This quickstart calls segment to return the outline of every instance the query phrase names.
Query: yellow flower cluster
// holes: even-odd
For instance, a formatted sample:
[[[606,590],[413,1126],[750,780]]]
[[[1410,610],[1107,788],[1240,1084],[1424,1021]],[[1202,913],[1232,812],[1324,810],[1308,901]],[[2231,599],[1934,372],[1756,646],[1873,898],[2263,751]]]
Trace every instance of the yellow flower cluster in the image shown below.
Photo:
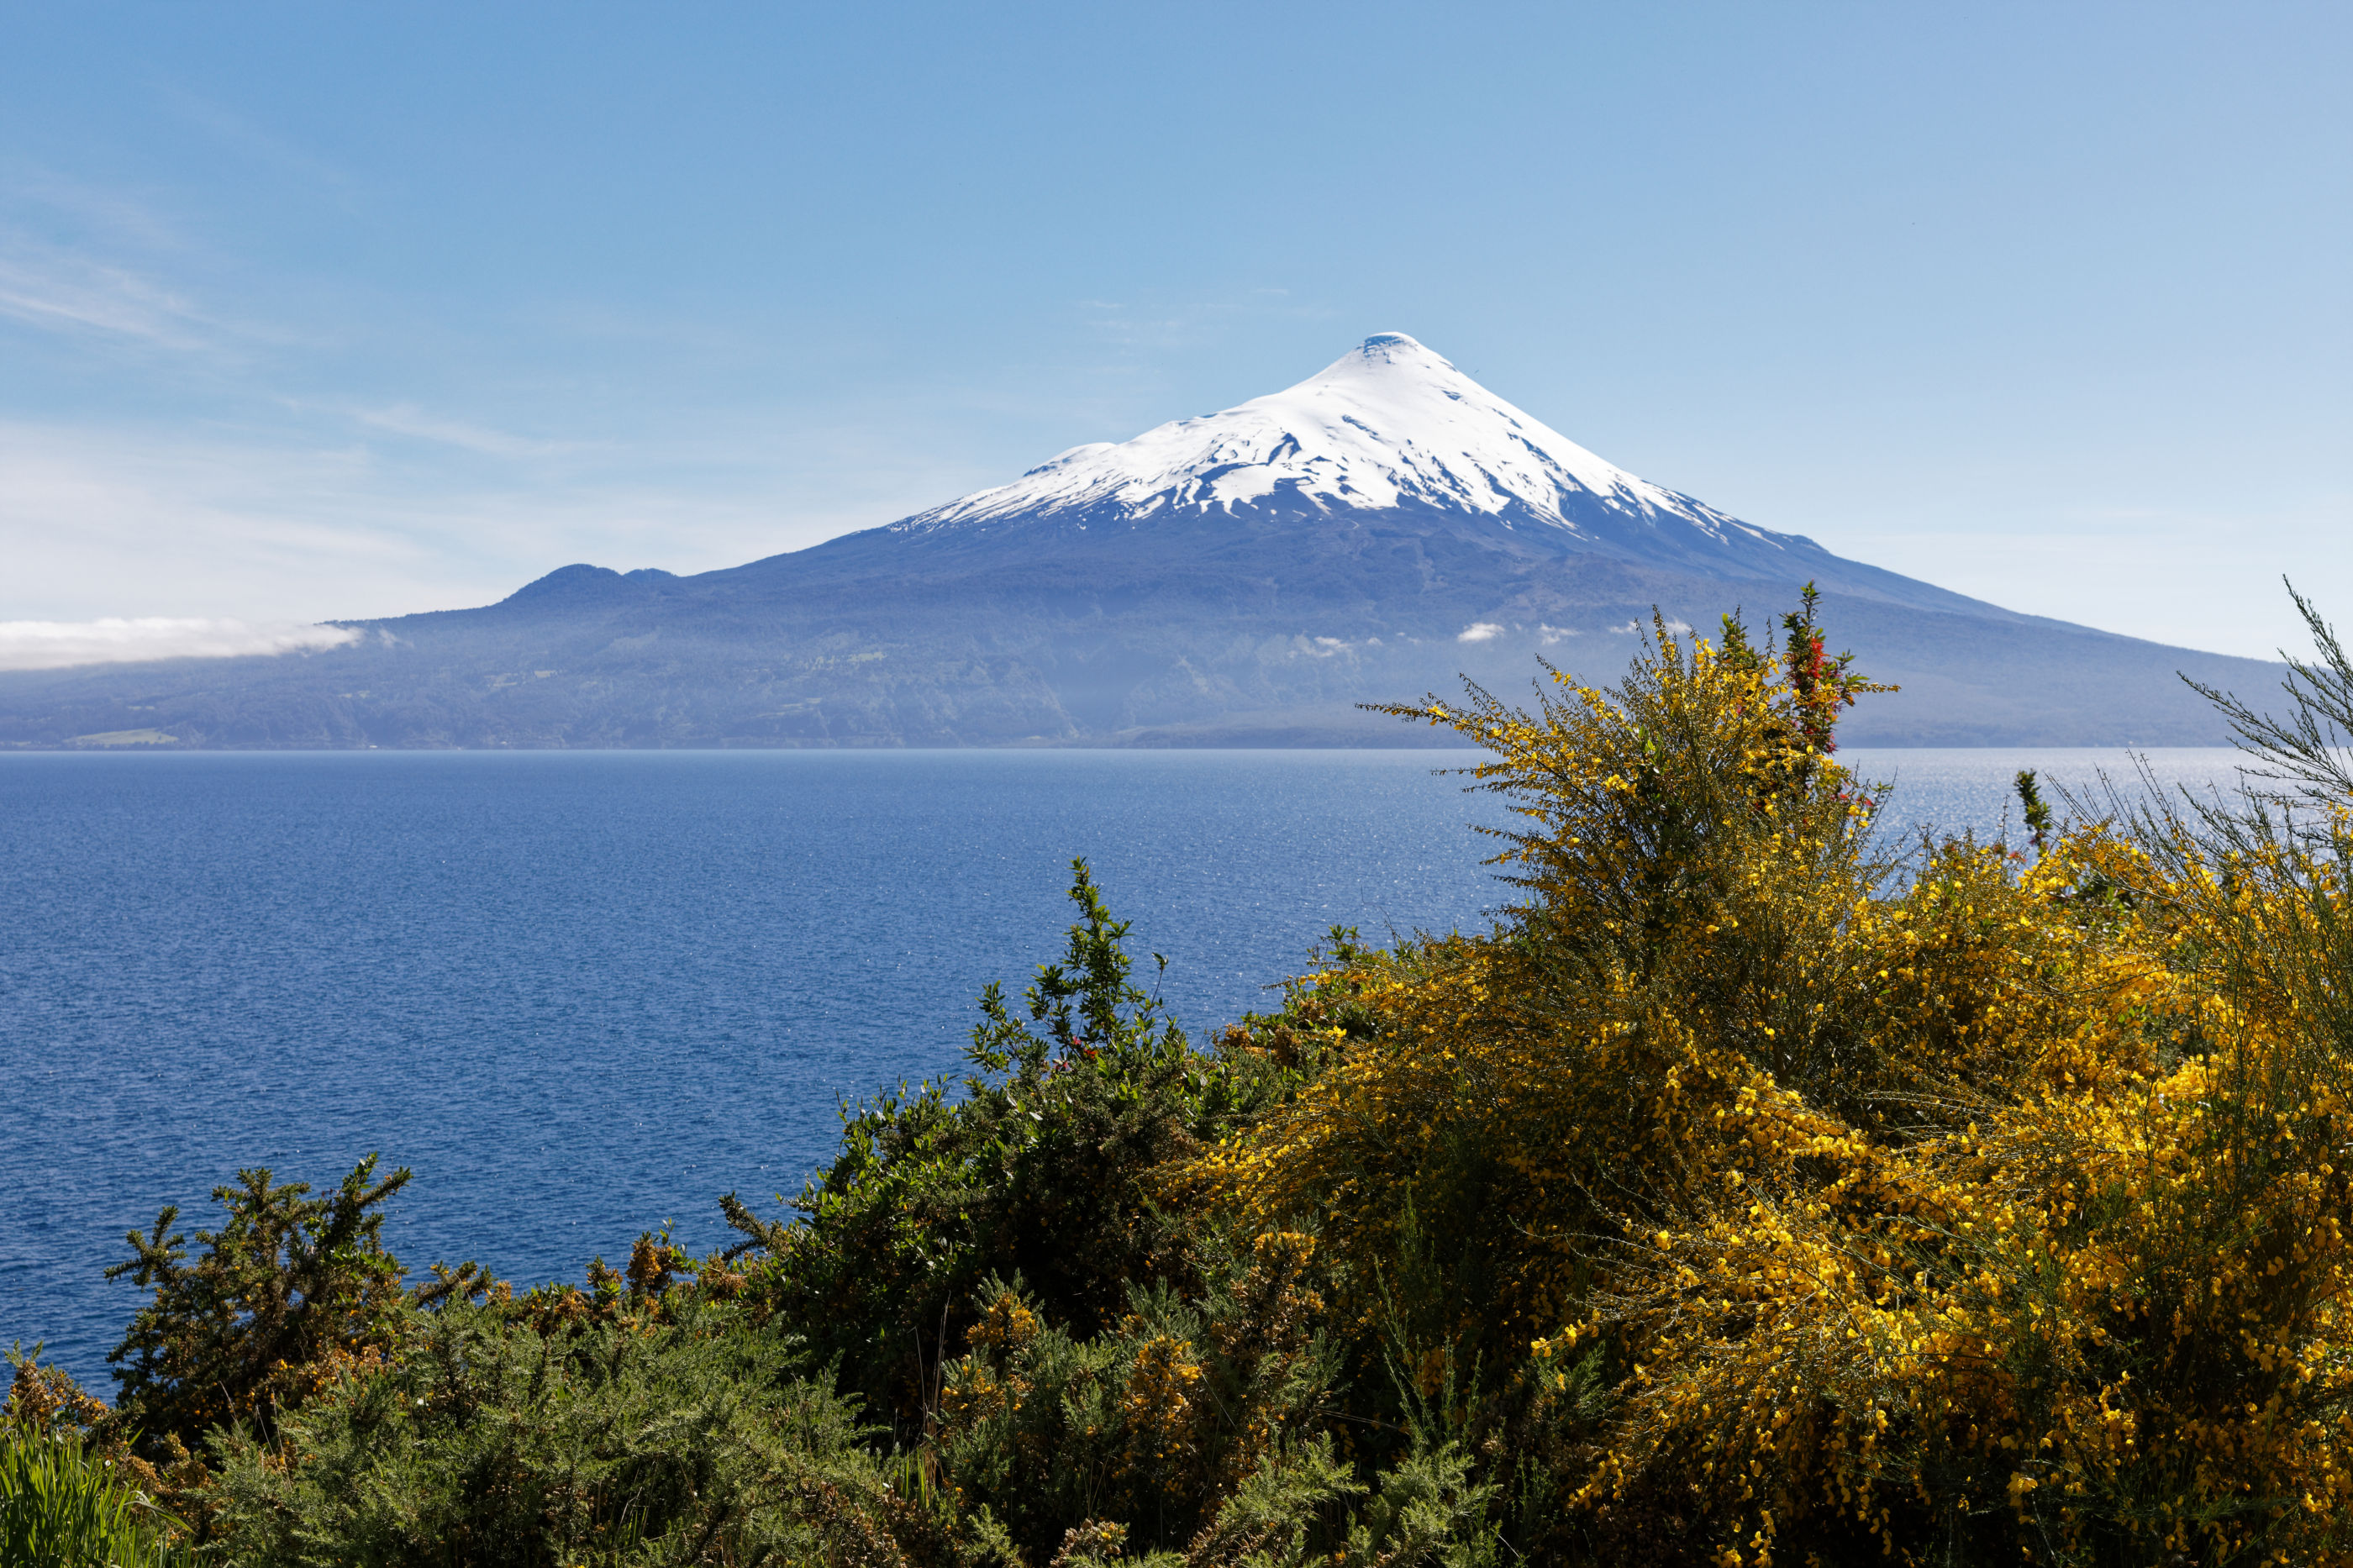
[[[1164,1466],[1182,1456],[1192,1444],[1194,1419],[1194,1396],[1204,1373],[1189,1342],[1162,1333],[1142,1342],[1128,1372],[1122,1404],[1129,1436],[1132,1461]]]
[[[1371,1025],[1330,1044],[1335,1064],[1263,1128],[1205,1154],[1190,1175],[1261,1226],[1313,1213],[1326,1244],[1383,1278],[1417,1213],[1468,1214],[1488,1291],[1462,1296],[1458,1331],[1501,1321],[1528,1351],[1522,1386],[1559,1425],[1566,1495],[1604,1528],[1696,1539],[1722,1564],[1879,1547],[1899,1559],[1938,1546],[2024,1560],[2353,1562],[2353,917],[2341,874],[2353,843],[2346,819],[2285,833],[2259,819],[2221,835],[2164,812],[2080,828],[2035,864],[1963,837],[1882,857],[1872,791],[1827,754],[1822,693],[1739,639],[1683,650],[1666,635],[1620,691],[1572,687],[1523,712],[1485,697],[1407,710],[1486,747],[1476,778],[1521,815],[1497,858],[1526,899],[1499,931],[1358,956],[1303,984],[1348,997]]]
[[[1029,1345],[1037,1337],[1041,1326],[1038,1315],[1010,1289],[999,1289],[968,1334],[973,1346],[995,1352],[999,1357],[1013,1354]]]

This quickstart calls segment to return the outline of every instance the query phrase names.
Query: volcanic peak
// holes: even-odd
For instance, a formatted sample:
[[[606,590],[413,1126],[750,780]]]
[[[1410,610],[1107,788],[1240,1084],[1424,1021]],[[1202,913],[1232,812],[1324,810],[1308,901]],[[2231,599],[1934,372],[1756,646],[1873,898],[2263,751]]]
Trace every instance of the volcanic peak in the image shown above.
[[[1169,422],[1122,444],[1092,443],[1072,447],[1006,485],[981,490],[892,525],[892,531],[920,533],[1058,514],[1113,515],[1139,524],[1156,519],[1263,510],[1324,512],[1409,509],[1484,515],[1507,527],[1537,526],[1591,539],[1661,530],[1695,542],[1778,545],[1787,537],[1752,527],[1615,467],[1475,382],[1446,359],[1404,333],[1377,333],[1307,381],[1218,413]]]

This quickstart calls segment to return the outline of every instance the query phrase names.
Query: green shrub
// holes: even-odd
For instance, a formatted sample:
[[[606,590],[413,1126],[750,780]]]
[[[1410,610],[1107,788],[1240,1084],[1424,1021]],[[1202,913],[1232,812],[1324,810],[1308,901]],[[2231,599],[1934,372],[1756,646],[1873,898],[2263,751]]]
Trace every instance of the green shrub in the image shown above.
[[[797,1347],[779,1336],[745,1332],[726,1308],[682,1300],[659,1321],[638,1314],[540,1331],[498,1306],[459,1305],[412,1319],[407,1336],[385,1364],[358,1371],[280,1418],[273,1443],[243,1428],[216,1437],[219,1529],[226,1560],[256,1568],[341,1564],[530,1568],[533,1565],[895,1561],[890,1521],[901,1512],[850,1404],[808,1375]]]
[[[375,1182],[376,1155],[369,1155],[328,1194],[313,1197],[307,1183],[276,1183],[268,1168],[239,1171],[237,1184],[214,1189],[227,1217],[218,1230],[195,1233],[200,1252],[191,1260],[174,1205],[163,1210],[150,1234],[128,1233],[133,1257],[107,1270],[153,1292],[109,1360],[118,1365],[117,1424],[139,1429],[151,1456],[197,1445],[208,1428],[245,1422],[267,1433],[281,1410],[298,1405],[310,1390],[381,1357],[411,1308],[480,1289],[480,1269],[440,1270],[415,1293],[403,1290],[401,1265],[380,1245],[381,1205],[410,1179],[405,1167]]]
[[[1196,1253],[1208,1237],[1198,1206],[1166,1204],[1155,1173],[1238,1125],[1300,1081],[1300,1069],[1249,1049],[1198,1055],[1153,997],[1134,984],[1122,941],[1128,926],[1111,919],[1082,860],[1069,895],[1080,910],[1062,963],[1041,967],[1018,1020],[995,984],[985,994],[965,1076],[931,1080],[859,1108],[846,1118],[840,1155],[797,1202],[802,1218],[789,1227],[759,1221],[730,1196],[727,1212],[762,1260],[751,1269],[750,1297],[760,1310],[806,1335],[819,1356],[839,1361],[844,1384],[909,1442],[921,1436],[926,1395],[968,1327],[975,1294],[988,1277],[1019,1275],[1043,1311],[1082,1338],[1118,1321],[1134,1289],[1202,1289]]]
[[[1259,1466],[1326,1427],[1336,1361],[1324,1335],[1324,1299],[1316,1287],[1313,1238],[1301,1233],[1266,1235],[1240,1257],[1222,1260],[1208,1289],[1188,1300],[1166,1286],[1131,1289],[1127,1311],[1113,1325],[1084,1338],[1046,1320],[1020,1279],[987,1281],[977,1294],[970,1352],[942,1370],[933,1444],[943,1481],[965,1506],[987,1506],[1033,1554],[1050,1552],[1071,1521],[1107,1518],[1128,1522],[1134,1544],[1168,1547],[1188,1542]]]

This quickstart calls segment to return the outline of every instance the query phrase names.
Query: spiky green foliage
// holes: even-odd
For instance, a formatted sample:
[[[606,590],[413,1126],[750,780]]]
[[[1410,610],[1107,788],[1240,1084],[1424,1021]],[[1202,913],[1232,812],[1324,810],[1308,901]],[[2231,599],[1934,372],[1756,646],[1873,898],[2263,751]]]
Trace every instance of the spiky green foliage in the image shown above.
[[[1264,1237],[1247,1255],[1204,1259],[1213,1283],[1190,1300],[1167,1286],[1131,1287],[1127,1310],[1115,1323],[1086,1338],[1046,1319],[1018,1278],[987,1280],[977,1293],[969,1352],[942,1369],[932,1444],[943,1479],[966,1502],[988,1507],[1032,1554],[1050,1552],[1071,1521],[1104,1517],[1128,1522],[1132,1546],[1175,1547],[1193,1539],[1248,1475],[1326,1428],[1338,1360],[1324,1332],[1325,1300],[1318,1290],[1312,1237],[1293,1233]]]
[[[281,1418],[274,1443],[239,1429],[218,1439],[219,1529],[227,1559],[257,1568],[431,1564],[523,1568],[557,1564],[752,1563],[892,1558],[887,1522],[898,1506],[853,1411],[786,1339],[743,1332],[722,1308],[691,1303],[659,1321],[641,1315],[537,1331],[514,1312],[470,1305],[412,1318],[409,1333],[385,1365],[347,1379]]]
[[[237,1184],[214,1189],[227,1216],[219,1230],[196,1232],[193,1259],[174,1206],[163,1210],[150,1233],[129,1232],[133,1257],[107,1270],[153,1292],[110,1360],[117,1364],[120,1420],[142,1432],[150,1447],[174,1440],[192,1446],[210,1427],[243,1421],[267,1430],[281,1409],[293,1406],[323,1378],[378,1356],[399,1331],[404,1310],[479,1288],[480,1269],[441,1270],[415,1294],[404,1291],[402,1268],[381,1245],[382,1205],[410,1179],[405,1166],[379,1182],[373,1153],[348,1173],[332,1193],[314,1196],[307,1183],[277,1183],[268,1168],[239,1171]]]
[[[2015,774],[2014,786],[2021,806],[2022,818],[2031,846],[2039,855],[2047,851],[2052,843],[2054,827],[2054,816],[2041,790],[2036,770],[2021,769]]]
[[[1197,1054],[1153,994],[1134,984],[1123,941],[1128,925],[1111,918],[1083,861],[1077,861],[1070,895],[1079,911],[1060,963],[1041,966],[1018,1015],[996,984],[988,986],[968,1055],[973,1070],[881,1097],[849,1114],[836,1163],[798,1198],[799,1222],[786,1230],[731,1202],[728,1212],[758,1259],[746,1289],[759,1310],[807,1334],[820,1355],[839,1359],[844,1382],[909,1438],[919,1433],[927,1391],[964,1336],[975,1291],[988,1276],[1018,1274],[1047,1313],[1083,1337],[1118,1320],[1133,1289],[1163,1285],[1190,1292],[1203,1285],[1195,1258],[1205,1216],[1165,1204],[1151,1174],[1230,1129],[1297,1081],[1300,1070],[1257,1052]]]
[[[2326,816],[2353,795],[2353,657],[2315,604],[2290,584],[2287,589],[2319,656],[2310,660],[2282,651],[2290,674],[2281,686],[2288,705],[2276,714],[2184,675],[2184,681],[2210,701],[2226,720],[2276,802],[2299,804]]]

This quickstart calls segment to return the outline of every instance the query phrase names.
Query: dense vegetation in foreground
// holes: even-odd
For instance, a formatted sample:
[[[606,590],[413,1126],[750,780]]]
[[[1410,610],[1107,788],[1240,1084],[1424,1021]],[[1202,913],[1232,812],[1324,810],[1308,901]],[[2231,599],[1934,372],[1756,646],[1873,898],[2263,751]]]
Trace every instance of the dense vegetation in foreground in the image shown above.
[[[2330,724],[2353,727],[2353,667],[2327,634],[2284,723],[2226,709],[2280,776],[2274,796],[2123,809],[2060,832],[2025,777],[2026,846],[1947,839],[1882,853],[1871,790],[1831,759],[1833,721],[1870,686],[1824,652],[1808,605],[1768,653],[1731,621],[1716,644],[1657,643],[1614,692],[1565,687],[1520,711],[1484,695],[1402,710],[1487,748],[1476,779],[1523,814],[1500,858],[1524,898],[1493,930],[1367,949],[1339,931],[1282,1005],[1196,1049],[1132,981],[1121,933],[1081,867],[1068,952],[1015,1002],[990,989],[965,1075],[879,1100],[849,1118],[838,1160],[784,1220],[723,1200],[739,1245],[698,1259],[649,1234],[619,1268],[519,1295],[471,1264],[410,1284],[378,1240],[379,1214],[406,1178],[366,1163],[325,1194],[247,1171],[191,1240],[167,1210],[121,1268],[153,1294],[121,1346],[111,1409],[24,1357],[7,1405],[5,1463],[38,1468],[122,1542],[112,1560],[288,1564],[1396,1565],[1425,1563],[2353,1563],[2353,911],[2344,882],[2353,794]]]

